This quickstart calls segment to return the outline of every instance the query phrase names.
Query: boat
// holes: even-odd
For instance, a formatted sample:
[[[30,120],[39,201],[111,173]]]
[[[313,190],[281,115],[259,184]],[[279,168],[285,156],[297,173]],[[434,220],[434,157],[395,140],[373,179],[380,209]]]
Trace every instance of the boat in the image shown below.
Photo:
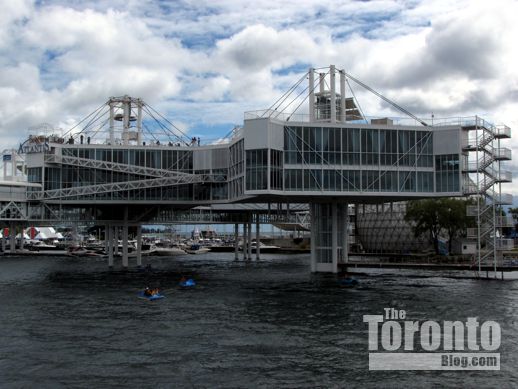
[[[169,256],[182,255],[187,253],[183,250],[177,247],[155,247],[150,251],[149,255],[165,256]]]
[[[219,245],[215,245],[210,247],[211,251],[214,252],[234,252],[235,250],[235,246],[233,245],[226,244],[223,244]]]
[[[68,250],[67,251],[67,255],[77,257],[102,257],[103,255],[96,251],[88,249],[84,247],[76,246],[69,246]]]
[[[208,252],[211,251],[210,248],[205,247],[201,246],[198,244],[192,244],[190,247],[185,249],[185,252],[191,254],[203,254]]]
[[[57,246],[45,243],[46,242],[40,241],[34,241],[28,244],[27,245],[27,249],[31,251],[39,251],[58,250]]]
[[[188,279],[183,281],[180,281],[179,285],[182,287],[192,287],[196,286],[196,282],[191,278]]]
[[[144,291],[141,291],[138,293],[138,297],[144,299],[151,301],[152,301],[164,298],[165,296],[159,293],[149,296],[145,295]]]
[[[277,253],[281,251],[281,249],[279,246],[262,244],[264,243],[260,242],[259,243],[259,249],[260,253]],[[251,251],[255,253],[257,249],[257,246],[256,241],[252,241],[251,246]],[[240,246],[239,250],[243,250],[242,246]]]

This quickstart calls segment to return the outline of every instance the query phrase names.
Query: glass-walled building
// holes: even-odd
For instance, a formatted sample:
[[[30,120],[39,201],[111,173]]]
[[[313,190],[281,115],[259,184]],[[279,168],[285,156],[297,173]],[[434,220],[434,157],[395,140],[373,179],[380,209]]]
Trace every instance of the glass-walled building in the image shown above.
[[[420,127],[399,126],[388,124],[346,124],[289,123],[268,119],[258,118],[245,121],[246,194],[281,194],[292,197],[303,196],[331,196],[356,197],[360,195],[367,197],[421,197],[458,195],[462,193],[462,173],[461,169],[462,153],[462,126]]]
[[[109,137],[96,143],[81,135],[79,144],[44,136],[33,137],[20,147],[26,155],[29,182],[42,185],[31,187],[28,196],[30,201],[41,201],[66,206],[100,204],[107,208],[114,204],[141,205],[145,216],[149,205],[171,205],[183,209],[206,204],[243,202],[258,203],[309,203],[312,217],[312,270],[317,271],[336,271],[338,261],[346,261],[347,251],[348,203],[378,203],[435,197],[451,197],[472,194],[489,196],[491,204],[504,204],[507,199],[494,186],[511,180],[512,173],[500,170],[500,161],[511,159],[511,151],[500,147],[500,140],[510,137],[510,128],[494,126],[478,118],[458,119],[429,125],[410,114],[411,122],[402,122],[387,118],[365,119],[352,97],[345,97],[345,71],[330,66],[329,72],[318,74],[319,84],[315,83],[315,69],[309,70],[308,115],[304,116],[269,110],[245,113],[244,125],[223,143],[203,145],[193,137],[192,142],[160,144],[157,140],[146,143],[143,138],[142,112],[147,107],[141,100],[128,97],[112,98],[109,102]],[[339,73],[340,91],[335,87],[335,77]],[[119,121],[121,126],[119,139],[116,130]]]

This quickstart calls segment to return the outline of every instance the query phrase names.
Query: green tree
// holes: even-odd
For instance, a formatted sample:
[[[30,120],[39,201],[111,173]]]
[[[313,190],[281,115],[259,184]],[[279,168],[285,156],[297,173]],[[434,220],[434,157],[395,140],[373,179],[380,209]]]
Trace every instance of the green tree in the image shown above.
[[[518,207],[514,207],[516,208],[509,208],[508,212],[509,212],[513,219],[515,223],[515,230],[518,231]]]
[[[467,216],[466,207],[470,204],[474,204],[472,200],[448,198],[442,198],[440,199],[430,199],[411,201],[407,203],[407,208],[405,218],[406,222],[413,222],[413,230],[416,237],[426,233],[428,234],[431,242],[433,243],[436,254],[439,254],[438,239],[441,232],[445,233],[448,237],[449,241],[448,245],[449,252],[451,252],[453,239],[462,236],[468,227],[475,226],[475,219]]]
[[[426,199],[424,200],[419,200],[409,201],[407,204],[405,219],[408,222],[413,222],[413,229],[415,237],[417,237],[428,232],[430,240],[433,244],[436,254],[439,254],[438,239],[441,228],[439,221],[439,215],[437,203],[437,200],[433,199]]]
[[[468,227],[475,226],[475,219],[467,216],[466,208],[468,204],[472,204],[472,200],[468,200],[451,198],[444,198],[437,200],[438,215],[440,227],[445,231],[448,236],[448,250],[451,254],[452,242],[454,239],[463,235]]]

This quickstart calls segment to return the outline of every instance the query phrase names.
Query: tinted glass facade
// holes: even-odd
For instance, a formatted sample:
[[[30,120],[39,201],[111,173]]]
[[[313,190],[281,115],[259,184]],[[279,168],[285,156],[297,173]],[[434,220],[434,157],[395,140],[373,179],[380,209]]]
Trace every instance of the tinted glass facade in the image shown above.
[[[285,190],[290,191],[351,191],[374,192],[434,192],[434,169],[433,140],[431,131],[360,128],[340,128],[284,126],[284,172]]]

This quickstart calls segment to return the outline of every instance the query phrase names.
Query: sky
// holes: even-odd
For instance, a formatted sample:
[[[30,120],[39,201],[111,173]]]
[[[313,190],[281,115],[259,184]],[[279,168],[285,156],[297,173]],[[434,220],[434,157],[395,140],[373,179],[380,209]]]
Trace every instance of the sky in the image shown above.
[[[97,1],[79,0],[0,0],[0,149],[14,147],[25,139],[30,128],[45,123],[66,131],[113,96],[128,95],[141,98],[191,136],[213,139],[223,136],[236,125],[243,125],[243,112],[267,108],[311,67],[323,67],[333,64],[359,79],[419,117],[434,118],[478,115],[491,121],[518,130],[518,27],[518,1],[506,0],[481,1],[475,0],[385,0],[363,1],[328,0],[241,1],[231,0],[198,0],[172,1],[126,0]],[[389,109],[385,104],[357,89],[357,96],[366,115],[376,115]],[[505,191],[518,195],[518,175]],[[518,136],[504,145],[518,150]],[[507,167],[518,172],[518,157]]]

